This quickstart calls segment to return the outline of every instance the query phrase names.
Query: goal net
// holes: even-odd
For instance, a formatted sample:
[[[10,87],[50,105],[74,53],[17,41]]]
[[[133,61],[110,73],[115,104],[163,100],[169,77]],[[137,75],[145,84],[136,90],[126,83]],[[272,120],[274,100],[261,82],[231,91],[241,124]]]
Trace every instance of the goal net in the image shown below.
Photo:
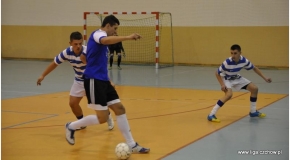
[[[172,19],[171,13],[154,12],[84,12],[84,42],[85,46],[90,34],[101,27],[102,21],[105,17],[112,14],[118,18],[120,22],[120,26],[119,26],[117,31],[118,35],[126,36],[134,33],[138,33],[142,36],[141,40],[135,41],[123,41],[123,46],[126,54],[126,58],[122,58],[122,64],[132,64],[151,65],[155,65],[156,68],[171,66],[174,64],[173,49]]]

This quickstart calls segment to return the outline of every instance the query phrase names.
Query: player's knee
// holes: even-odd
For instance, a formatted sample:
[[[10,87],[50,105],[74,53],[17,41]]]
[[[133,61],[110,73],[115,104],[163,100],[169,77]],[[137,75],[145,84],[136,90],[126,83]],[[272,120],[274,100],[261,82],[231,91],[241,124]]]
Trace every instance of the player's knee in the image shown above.
[[[105,123],[106,123],[109,117],[108,115],[103,115],[101,116],[97,116],[98,120],[100,124]]]
[[[248,84],[246,89],[252,93],[258,93],[258,87],[252,83],[251,83],[249,84]]]
[[[227,92],[229,93],[226,93],[226,100],[230,100],[231,99],[233,94],[231,92]]]
[[[113,58],[113,55],[115,54],[110,54],[110,58]]]
[[[121,115],[126,113],[126,111],[123,105],[121,104],[123,103],[119,103],[117,104],[112,106],[111,109],[114,111],[115,115]]]
[[[78,104],[73,101],[69,101],[69,105],[71,108],[75,108],[79,106],[79,104]]]
[[[117,57],[121,57],[121,53],[116,54],[119,56]]]
[[[126,110],[125,112],[125,109],[123,105],[119,105],[121,106],[117,107],[117,109],[115,113],[116,115],[120,115],[125,114]]]
[[[252,92],[257,93],[258,93],[258,87],[254,85],[253,84],[252,91]]]

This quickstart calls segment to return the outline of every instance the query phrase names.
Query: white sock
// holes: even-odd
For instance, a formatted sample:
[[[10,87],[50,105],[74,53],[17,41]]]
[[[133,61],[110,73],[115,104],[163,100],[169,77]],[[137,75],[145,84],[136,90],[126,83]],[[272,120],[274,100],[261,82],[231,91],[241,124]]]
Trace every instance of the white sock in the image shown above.
[[[256,111],[256,102],[250,102],[251,106],[250,112],[253,113],[257,112]]]
[[[216,104],[210,113],[209,116],[211,116],[215,114],[216,114],[216,113],[220,107],[218,104]]]
[[[70,122],[69,129],[71,129],[75,130],[83,126],[87,126],[97,124],[99,124],[99,119],[98,121],[97,115],[90,115],[88,116],[87,116],[79,120],[75,121],[71,123]]]
[[[116,121],[117,119],[118,126],[123,135],[126,140],[127,144],[131,147],[133,147],[137,144],[136,143],[133,138],[131,132],[128,122],[126,115],[127,114],[121,114],[123,115],[116,116]]]

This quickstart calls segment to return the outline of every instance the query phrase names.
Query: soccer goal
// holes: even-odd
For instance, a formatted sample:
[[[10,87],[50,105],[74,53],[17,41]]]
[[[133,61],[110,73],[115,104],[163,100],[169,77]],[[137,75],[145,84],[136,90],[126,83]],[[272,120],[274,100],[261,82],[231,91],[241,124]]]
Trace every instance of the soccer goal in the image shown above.
[[[120,25],[117,31],[119,35],[128,35],[134,33],[139,33],[142,37],[142,39],[137,41],[123,41],[123,46],[127,57],[122,59],[122,64],[132,64],[151,65],[155,65],[156,68],[160,68],[174,65],[173,46],[172,19],[171,13],[159,12],[84,12],[84,44],[86,45],[87,40],[91,33],[95,30],[100,28],[103,19],[107,16],[112,14],[116,16],[120,21]]]

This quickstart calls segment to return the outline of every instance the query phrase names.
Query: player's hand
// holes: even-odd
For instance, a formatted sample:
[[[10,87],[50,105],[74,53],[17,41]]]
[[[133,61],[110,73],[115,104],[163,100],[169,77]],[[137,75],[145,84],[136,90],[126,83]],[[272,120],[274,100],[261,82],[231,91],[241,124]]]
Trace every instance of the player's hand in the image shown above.
[[[140,35],[136,33],[132,34],[128,37],[133,40],[137,40],[141,38],[141,35]]]
[[[37,86],[42,84],[41,83],[41,82],[44,78],[44,76],[40,76],[37,81]]]
[[[221,88],[222,91],[225,92],[227,91],[227,87],[224,85],[222,85]]]
[[[115,88],[115,84],[111,81],[110,82],[113,87],[114,88]]]
[[[272,82],[271,78],[266,78],[265,81],[269,83],[271,83]]]
[[[125,52],[123,52],[123,56],[125,59],[126,56]]]

